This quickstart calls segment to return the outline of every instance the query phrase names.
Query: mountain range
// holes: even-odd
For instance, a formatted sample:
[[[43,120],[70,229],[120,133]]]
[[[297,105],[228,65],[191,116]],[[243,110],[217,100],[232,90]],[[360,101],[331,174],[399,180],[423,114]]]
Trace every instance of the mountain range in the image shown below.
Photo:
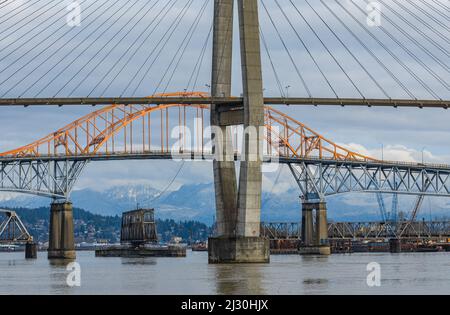
[[[168,191],[163,193],[148,185],[129,185],[117,186],[101,191],[97,191],[90,189],[75,190],[70,197],[75,207],[84,209],[95,214],[106,215],[119,215],[123,212],[140,207],[154,208],[159,219],[194,220],[209,224],[213,222],[215,214],[214,188],[212,184],[194,184],[184,185],[173,191]],[[374,195],[370,194],[353,193],[340,195],[328,198],[327,202],[329,219],[337,221],[364,221],[380,219],[378,204]],[[299,222],[301,214],[300,207],[299,192],[292,188],[277,194],[263,193],[261,220],[268,222]],[[0,192],[0,207],[20,208],[35,208],[49,205],[50,201],[46,198],[4,192]],[[448,200],[443,198],[435,199],[424,202],[420,215],[427,218],[447,215],[450,204]],[[400,196],[401,204],[400,210],[411,211],[414,197]],[[390,197],[385,197],[385,203],[388,210],[390,206]]]

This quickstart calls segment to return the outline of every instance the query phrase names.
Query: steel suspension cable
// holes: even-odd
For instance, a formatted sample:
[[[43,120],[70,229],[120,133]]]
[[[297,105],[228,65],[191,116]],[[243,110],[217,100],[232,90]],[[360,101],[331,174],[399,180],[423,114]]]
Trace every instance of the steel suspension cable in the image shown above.
[[[12,62],[9,63],[6,67],[1,70],[0,69],[0,74],[2,73],[26,56],[36,48],[38,47],[51,38],[60,30],[66,26],[67,25],[62,25],[61,27],[51,33],[36,45],[35,45],[22,54],[16,59]],[[56,42],[57,42],[74,29],[72,27],[71,29],[65,32],[55,40],[51,43],[48,45],[35,56],[31,59],[33,60],[41,54],[46,51],[50,48],[54,46]],[[87,18],[97,11],[99,8],[103,6],[107,2],[103,2],[103,4],[102,4],[94,10],[88,14]],[[0,59],[0,62],[4,60],[9,54]],[[18,70],[21,70],[27,65],[22,65],[22,67]],[[89,8],[96,2],[92,2],[93,3],[87,7]],[[14,51],[10,53],[10,54],[14,52]],[[0,84],[0,85],[4,83],[0,83]]]
[[[26,26],[33,22],[35,22],[35,18],[36,19],[46,13],[47,13],[47,11],[52,9],[56,7],[56,6],[60,4],[57,0],[51,0],[51,1],[47,3],[43,6],[37,9],[31,13],[26,16],[26,18],[30,18],[30,20],[28,21],[24,19],[20,22],[27,21],[27,22],[23,24],[23,25],[14,30],[4,37],[0,39],[0,41],[2,41],[21,29]],[[54,5],[42,12],[37,15],[38,16],[32,17],[32,15],[43,9],[48,5],[52,3],[52,2],[56,2]],[[7,31],[14,27],[17,27],[19,23],[15,23],[10,26],[5,28],[1,31],[0,30],[0,35],[1,35]]]
[[[279,90],[280,94],[281,97],[285,98],[285,95],[282,86],[281,81],[277,72],[271,55],[264,35],[261,28],[260,29],[260,33],[261,41],[263,45],[264,50],[266,53],[268,57],[271,67],[273,73],[276,81],[277,86]]]
[[[358,92],[361,97],[364,98],[364,95],[353,80],[351,79],[350,74],[347,73],[344,68],[338,61],[337,59],[333,54],[328,48],[323,41],[321,41],[328,52],[339,67],[344,73],[347,78],[348,79],[349,79],[353,86]],[[349,50],[347,47],[342,41],[330,27],[322,18],[313,7],[307,0],[305,0],[306,4],[313,10],[315,14],[322,22],[328,29],[338,40],[344,47],[348,52]],[[297,12],[300,12],[295,4],[291,1],[290,0],[291,3],[294,7]],[[358,59],[352,53],[354,59]],[[309,25],[310,25],[308,21],[307,23]],[[312,26],[309,27],[312,28]],[[358,63],[360,63],[359,60]],[[365,69],[364,66],[363,69]]]
[[[178,15],[175,19],[173,23],[171,23],[171,27],[169,27],[164,34],[159,40],[156,45],[154,45],[153,49],[144,62],[144,63],[140,64],[137,70],[134,74],[132,78],[128,83],[127,85],[122,91],[120,96],[122,97],[125,92],[131,84],[135,79],[146,63],[148,61],[164,38],[169,32],[171,28],[177,20],[182,11],[183,10],[181,10]],[[167,15],[174,6],[174,4],[178,3],[178,0],[176,0],[163,15],[157,23],[154,29],[141,44],[139,48],[137,49],[140,49],[147,40],[160,25],[163,20],[165,20],[165,19]]]
[[[436,62],[446,71],[450,73],[450,69],[446,62],[444,62],[423,45],[407,32],[403,30],[400,26],[391,20],[392,19],[387,18],[388,21],[400,32]],[[399,18],[412,28],[434,46],[440,50],[448,57],[450,56],[447,50],[441,46],[435,41],[424,33],[418,28],[413,24],[400,15],[391,7],[385,3],[383,4]]]
[[[194,20],[194,22],[189,28],[187,33],[170,63],[166,70],[166,71],[158,84],[155,89],[154,94],[155,94],[170,68],[171,68],[171,64],[175,61],[177,55],[180,53],[178,60],[174,67],[172,72],[163,91],[164,94],[167,90],[169,85],[185,53],[187,48],[189,45],[203,15],[209,3],[209,0],[205,0],[199,12]]]
[[[414,53],[400,41],[387,30],[383,26],[379,26],[381,30],[398,45],[412,58],[419,64],[443,86],[450,91],[450,85],[438,74],[432,69],[428,66]],[[416,39],[406,32],[397,24],[393,21],[389,17],[385,16],[386,20],[387,20],[400,32],[406,37],[414,43],[419,46],[423,47]],[[447,71],[449,73],[448,67],[445,63],[441,63],[438,59],[437,62],[441,65],[443,64]],[[450,56],[447,51],[443,49],[444,55],[445,53],[448,57]],[[430,53],[427,55],[434,59],[432,54]]]
[[[46,29],[51,27],[60,21],[60,18],[56,19],[52,22],[52,23],[45,27],[45,23],[41,23],[40,26],[43,26],[42,29],[38,28],[39,27],[33,28],[33,32],[27,32],[19,37],[18,39],[13,42],[1,48],[0,47],[0,52],[4,51],[7,48],[14,44],[18,44],[16,48],[21,46],[29,42],[30,39],[34,39],[36,35],[40,34],[43,30],[47,30]],[[54,14],[55,16],[61,12],[65,11],[67,9],[63,8],[62,9],[55,13]],[[1,58],[5,58],[7,57],[11,54],[15,52],[14,48],[10,53],[3,57]],[[27,37],[30,37],[22,42],[24,43],[20,43],[19,41]],[[86,0],[79,2],[81,6],[83,3],[90,0]],[[58,30],[62,29],[66,25],[62,25]],[[34,21],[30,21],[29,24],[30,24]],[[50,21],[52,20],[47,20]]]
[[[332,53],[325,43],[311,25],[298,8],[291,0],[290,2],[294,8],[297,13],[307,25],[309,28],[313,33],[327,52],[330,57],[331,57],[338,67],[339,67],[346,77],[351,84],[356,90],[360,95],[360,96],[364,98],[363,94],[362,93],[355,83],[351,78],[337,59]]]
[[[0,2],[0,9],[1,9],[14,3],[18,1],[22,1],[20,0],[5,0],[2,2]]]
[[[155,26],[151,30],[149,34],[147,34],[143,41],[139,44],[132,54],[128,57],[127,61],[123,64],[121,68],[112,79],[108,85],[102,91],[101,95],[104,95],[117,78],[123,71],[129,63],[134,57],[137,53],[147,41],[153,33],[154,33],[161,22],[166,16],[177,2],[177,0],[169,0],[152,20],[152,23],[149,24],[142,33],[143,34],[152,26],[155,21]],[[135,45],[136,41],[130,46],[130,48]],[[164,10],[166,12],[163,14]]]
[[[441,98],[418,76],[400,59],[385,45],[374,35],[370,32],[363,25],[363,29],[373,38],[387,51],[389,51],[390,55],[396,59],[396,61],[400,63],[406,70],[407,68],[408,73],[414,77],[424,89],[426,89],[429,94],[433,97],[437,99]],[[381,26],[379,28],[383,31],[385,31],[388,36],[393,40],[401,47],[403,47],[403,45],[397,41],[394,37]],[[353,2],[351,2],[358,10],[364,14],[366,13],[358,6]],[[336,3],[342,7],[344,7],[338,2],[340,1],[335,0]],[[353,16],[352,13],[351,16]]]
[[[162,45],[150,65],[145,70],[143,75],[135,88],[132,93],[133,96],[141,85],[147,76],[149,72],[158,59],[164,49],[170,40],[191,6],[194,0],[189,0],[185,5],[179,12],[176,17],[174,21],[163,35],[150,53],[147,57],[143,64],[144,67],[152,56],[154,52],[158,49],[158,47],[162,42]],[[134,80],[135,78],[143,68],[138,69],[138,70],[133,78],[125,88],[122,93],[123,94],[128,88]]]
[[[447,15],[445,15],[434,7],[434,6],[426,1],[421,2],[426,6],[432,11],[436,14],[440,15],[440,16],[448,21],[450,21],[450,17]]]
[[[419,78],[409,66],[404,63],[394,52],[363,25],[349,10],[338,1],[334,1],[361,27],[373,40],[374,40],[393,58],[399,63],[405,71],[406,71],[423,87],[433,96],[436,97],[434,91],[430,93],[429,89],[424,81]],[[358,6],[357,8],[364,14],[366,14]]]
[[[200,72],[206,52],[212,32],[213,28],[213,23],[211,23],[211,26],[208,33],[203,45],[199,56],[197,59],[196,63],[186,86],[186,91],[190,89],[191,84],[192,82],[192,90],[190,91],[194,92]]]
[[[411,57],[419,64],[442,85],[448,90],[450,91],[450,85],[439,75],[428,66],[415,54],[387,30],[382,26],[378,27],[400,47]],[[386,19],[398,30],[412,41],[416,43],[417,41],[406,32],[394,22],[389,18],[385,16]],[[434,92],[434,97],[441,99],[431,88],[429,89]],[[446,50],[442,51],[448,56],[450,56]],[[362,9],[358,7],[360,10]]]
[[[387,99],[389,96],[385,89],[383,88],[371,73],[362,63],[359,58],[357,58],[350,48],[349,48],[333,29],[320,15],[317,11],[317,10],[313,8],[308,1],[309,0],[305,0],[305,1],[308,5],[325,25],[327,28],[333,35],[341,44],[360,67],[367,75],[371,80],[378,88],[384,95]]]
[[[447,7],[443,4],[437,0],[432,0],[432,2],[436,4],[438,6],[442,8],[443,10],[448,11],[450,12],[450,8]],[[448,0],[445,1],[448,2]]]
[[[323,78],[326,82],[329,87],[332,91],[336,98],[340,98],[339,97],[336,91],[333,87],[316,60],[311,52],[303,40],[287,15],[283,9],[280,5],[278,0],[275,0],[275,2],[278,7],[296,35],[299,40],[305,49]]]
[[[373,58],[389,75],[411,98],[416,98],[414,95],[401,81],[376,55],[355,33],[331,8],[327,5],[325,1],[321,0],[320,0],[321,2],[334,17],[339,21],[341,25],[345,27],[347,30]]]
[[[24,9],[18,12],[20,13],[16,13],[9,17],[4,20],[0,21],[0,25],[4,23],[13,17],[16,16],[21,13],[25,10],[33,6],[40,1],[38,0],[35,1],[31,3],[24,2],[15,8],[8,12],[0,16],[0,20],[1,19],[9,14],[10,14],[19,9],[23,6],[27,4],[29,4],[30,5],[24,8],[22,8]]]
[[[145,199],[142,201],[143,203],[148,202],[150,203],[155,201],[159,199],[165,194],[175,181],[181,172],[185,164],[185,160],[183,160],[175,175],[164,188],[163,190],[154,197],[152,198]]]
[[[154,20],[152,19],[151,23],[146,26],[139,34],[135,39],[122,54],[112,67],[108,70],[98,82],[94,86],[88,94],[88,97],[96,90],[99,85],[103,82],[122,60],[130,50],[143,35],[150,26],[153,25]],[[122,38],[122,39],[117,42],[115,46],[110,49],[109,52],[112,52],[121,42],[138,24],[141,20],[149,14],[152,9],[156,6],[157,2],[156,0],[153,5],[149,8],[147,10],[145,13]],[[108,54],[104,56],[103,60],[104,60],[110,55]],[[105,89],[101,94],[102,96],[105,92]]]
[[[423,24],[434,30],[441,35],[444,40],[448,42],[448,38],[440,33],[440,32],[431,25],[424,20],[418,15],[414,13],[409,9],[399,3],[395,0],[393,0],[393,2],[402,7],[411,15],[413,16]],[[409,4],[416,8],[418,10],[423,14],[427,16],[430,19],[443,28],[448,31],[450,31],[450,28],[432,15],[431,15],[426,11],[421,8],[411,1]],[[421,3],[426,3],[426,1],[421,1]]]
[[[36,93],[34,97],[36,97],[40,94],[46,89],[56,80],[75,62],[88,50],[84,49],[75,57],[62,69]],[[109,14],[107,19],[103,22],[101,26],[96,28],[83,39],[76,47],[79,48],[93,35],[103,27],[111,19],[131,1],[127,1],[115,11],[111,14]],[[63,61],[70,55],[75,51],[69,51],[69,52],[61,58],[60,58],[58,62],[54,63],[52,67],[33,83],[32,85],[25,89],[25,91],[30,89],[34,87],[38,83],[51,71]],[[111,25],[106,27],[90,44],[95,43],[114,25],[120,20],[116,19]],[[118,3],[120,1],[115,1],[111,7]]]
[[[138,9],[127,21],[126,23],[119,28],[119,30],[115,32],[97,52],[90,58],[88,62],[81,67],[58,91],[55,95],[56,96],[86,68],[107,46],[115,40],[116,36],[118,36],[126,27],[132,23],[133,19],[135,19],[148,3],[143,3],[145,4]],[[138,20],[117,42],[113,47],[108,50],[105,56],[93,67],[89,71],[69,93],[69,97],[81,86],[98,67],[99,65],[103,63],[106,59],[123,40],[125,38],[126,38],[139,22],[146,15],[142,15]],[[123,12],[118,18],[122,18],[128,12]],[[138,3],[136,2],[127,10],[131,10]]]
[[[25,75],[9,89],[5,92],[3,93],[2,97],[3,97],[18,85],[22,83],[25,80],[33,73],[43,65],[52,57],[54,56],[69,43],[85,30],[82,28],[76,33],[67,41],[62,43],[59,47],[55,49],[53,53],[47,58],[42,61],[37,66],[33,68],[31,72],[29,72]],[[117,1],[115,2],[114,2],[109,6],[101,13],[102,15],[109,11],[118,1]],[[19,70],[21,70],[34,61],[34,58],[33,58],[23,65]],[[92,19],[85,27],[87,28],[96,22],[96,19]],[[45,50],[40,52],[35,58],[40,55],[47,49],[51,47],[52,46],[48,46]],[[18,69],[14,74],[9,77],[11,77],[16,74],[18,71]],[[1,82],[0,85],[1,85],[5,82]],[[103,2],[106,3],[108,2]]]
[[[289,50],[282,36],[271,15],[265,4],[266,3],[262,0],[261,2],[266,13],[269,18],[269,19],[277,34],[279,39],[281,42],[283,46],[285,51],[289,57],[291,62],[293,65],[297,74],[301,80],[303,86],[307,93],[311,99],[312,95],[308,86],[307,86],[306,82],[301,73],[297,65],[294,60],[294,59]]]

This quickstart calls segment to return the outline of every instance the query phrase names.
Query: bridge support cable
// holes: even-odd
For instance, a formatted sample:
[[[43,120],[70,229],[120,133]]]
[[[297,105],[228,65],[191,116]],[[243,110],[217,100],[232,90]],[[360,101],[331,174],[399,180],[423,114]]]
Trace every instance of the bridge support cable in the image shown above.
[[[0,50],[1,53],[6,49],[10,47],[14,44],[15,46],[9,53],[0,59],[0,61],[7,57],[16,52],[19,47],[22,47],[41,34],[46,30],[49,29],[61,21],[66,16],[67,12],[65,7],[60,10],[54,13],[55,19],[49,19],[44,22],[39,24],[39,26],[33,27],[34,19],[27,22],[26,26],[31,25],[32,29],[19,36],[18,37],[16,33],[17,38],[12,42],[3,46]],[[85,2],[90,0],[83,0],[78,3],[83,6]],[[63,11],[63,15],[59,16],[57,15]],[[58,30],[62,29],[65,26],[60,26]],[[51,22],[48,25],[47,22]],[[0,39],[0,42],[4,40]]]
[[[440,10],[438,9],[430,3],[428,2],[430,1],[423,1],[422,4],[423,4],[431,11],[433,11],[433,14],[438,15],[444,19],[448,21],[443,23],[447,23],[450,22],[450,17],[449,15],[445,15],[442,11],[444,11],[445,10]],[[432,2],[434,2],[433,0]]]
[[[194,92],[197,88],[198,81],[204,62],[205,56],[209,46],[212,33],[213,29],[213,21],[212,23],[201,50],[190,76],[188,81],[186,85],[185,91],[190,91],[190,93],[194,93]]]
[[[263,6],[264,10],[277,34],[278,38],[282,44],[284,48],[284,49],[288,56],[295,70],[295,71],[300,79],[305,90],[309,97],[313,97],[310,90],[303,75],[295,61],[291,53],[288,48],[286,43],[280,32],[273,19],[269,11],[266,6],[264,1],[260,1]]]
[[[118,17],[114,19],[112,25],[107,25],[105,24],[123,9],[125,8],[125,5],[122,6],[118,6],[118,9],[108,16],[106,20],[98,27],[97,27],[91,32],[79,43],[77,48],[79,48],[93,36],[97,31],[101,30],[102,26],[106,26],[104,30],[99,33],[93,40],[89,42],[87,48],[95,43],[102,38],[105,33],[113,26],[120,21],[120,19],[123,15]],[[82,49],[77,56],[73,57],[70,62],[65,65],[57,74],[53,75],[51,79],[36,93],[34,97],[36,97],[46,90],[50,85],[61,77],[69,67],[86,53],[88,49]],[[76,50],[70,50],[67,54],[62,57],[56,62],[42,75],[33,83],[31,85],[24,89],[24,91],[20,97],[39,83],[42,82],[46,75],[48,74],[60,64],[68,59],[68,57]],[[115,6],[119,2],[113,2],[111,7]],[[38,67],[42,66],[46,61],[45,59]],[[123,14],[128,11],[129,10],[125,10]],[[37,71],[37,68],[33,69]]]
[[[414,53],[409,49],[399,40],[390,32],[384,27],[380,24],[379,29],[386,35],[419,64],[420,64],[422,68],[435,78],[441,84],[448,90],[449,90],[448,84],[428,66]],[[410,39],[413,43],[416,40],[403,30],[394,22],[389,17],[385,16],[386,20],[387,20],[398,30],[406,37]],[[422,82],[422,86],[436,99],[440,99],[437,93],[426,84],[424,80],[422,80],[419,76],[415,74],[415,77]],[[364,12],[358,5],[352,2],[361,12]],[[375,9],[381,14],[378,8]]]
[[[271,68],[272,72],[274,75],[275,79],[280,95],[280,97],[284,98],[286,97],[284,93],[283,86],[282,86],[280,78],[275,67],[274,61],[272,57],[266,40],[264,34],[260,27],[260,35],[262,46],[268,58]]]
[[[341,7],[345,11],[349,17],[355,21],[363,30],[367,34],[381,46],[400,66],[433,97],[439,100],[440,98],[436,94],[408,65],[397,56],[398,55],[384,43],[375,35],[364,26],[349,10],[338,1],[334,2]],[[352,2],[352,3],[361,13],[365,14],[365,12],[358,6]]]
[[[95,65],[90,67],[88,72],[84,76],[75,86],[75,87],[70,90],[69,95],[73,95],[75,92],[89,77],[106,59],[114,50],[130,33],[134,29],[138,23],[150,10],[147,10],[143,16],[139,17],[139,15],[149,2],[143,5],[130,17],[128,19],[125,24],[120,27],[90,59],[81,67],[79,69],[54,95],[54,98],[65,89],[68,85],[71,82],[89,65],[94,61],[96,57],[102,53],[104,49],[108,48],[106,53]],[[108,47],[112,43],[117,39],[122,32],[126,33],[120,37],[117,41],[112,47]],[[134,2],[128,11],[130,11],[138,2]],[[128,30],[127,29],[128,25],[133,25]],[[138,21],[133,21],[136,17]]]
[[[1,35],[15,27],[17,27],[15,29],[10,32],[9,33],[9,34],[0,38],[0,42],[4,40],[14,34],[28,25],[32,22],[34,22],[41,16],[54,8],[59,5],[60,5],[59,1],[55,0],[51,0],[42,6],[38,8],[32,12],[26,15],[24,19],[23,17],[19,23],[14,23],[8,27],[3,28],[0,32],[0,36]],[[9,19],[5,19],[0,22],[0,25],[7,21]],[[35,16],[34,15],[34,14],[39,12],[39,11],[43,10],[43,12],[41,12]],[[24,13],[24,11],[20,11],[19,13]],[[53,3],[52,7],[50,5]],[[24,23],[22,25],[22,22],[26,22]],[[15,17],[15,14],[14,16],[11,17]]]
[[[106,59],[130,33],[139,23],[150,11],[154,7],[155,3],[152,7],[148,9],[144,15],[140,17],[126,33],[121,38],[114,46],[110,48],[108,52],[101,60],[85,77],[87,79],[97,68],[101,63],[103,63]],[[114,64],[103,76],[91,90],[88,95],[89,96],[94,92],[97,87],[106,79],[111,72],[120,62],[135,43],[143,34],[145,31],[145,27],[143,32],[142,32],[137,36],[136,41],[129,45],[128,49],[124,52]],[[106,87],[100,95],[105,94],[107,89]],[[72,93],[77,89],[75,88]]]
[[[358,37],[354,31],[350,29],[346,23],[327,5],[324,1],[320,0],[325,8],[336,18],[343,27],[347,29],[347,30],[355,39],[371,56],[386,72],[398,85],[403,91],[412,98],[416,98],[409,88],[408,89],[394,73],[386,66],[384,62],[380,60],[380,59],[372,49]]]
[[[155,43],[152,50],[148,54],[144,61],[139,66],[128,83],[122,91],[120,95],[124,95],[125,93],[137,79],[138,81],[130,95],[135,95],[138,90],[150,72],[150,71],[161,55],[164,49],[168,44],[184,18],[188,10],[192,6],[192,1],[188,1],[178,12],[173,20],[167,29],[159,39]],[[154,58],[151,60],[152,56]],[[140,78],[138,80],[138,75]]]
[[[295,28],[293,24],[280,4],[278,0],[274,0],[279,9],[282,13],[284,17],[285,18],[296,35],[296,36],[303,46],[307,52],[309,56],[320,73],[322,77],[325,81],[333,93],[336,97],[336,98],[340,98],[339,97],[335,89],[331,84],[327,77],[325,75],[317,60],[316,60],[308,47],[301,37],[299,33]],[[314,34],[316,34],[315,31]]]
[[[21,3],[16,7],[10,10],[4,14],[0,16],[1,21],[0,24],[0,25],[6,22],[10,19],[25,11],[30,8],[34,7],[39,1],[40,0],[35,0],[37,1],[29,2],[23,2]],[[7,16],[10,15],[8,18],[2,19],[6,16]],[[18,11],[16,13],[12,14],[12,13],[16,11]]]
[[[399,3],[397,0],[393,0],[393,2],[406,11],[409,15],[413,16],[416,20],[420,22],[427,27],[435,32],[440,38],[450,44],[450,40],[436,28],[429,23],[427,22],[421,17],[403,4]],[[413,2],[408,2],[409,5],[414,7],[415,9],[419,11],[428,18],[433,21],[448,32],[450,32],[450,27],[449,27],[434,16],[430,14],[425,10]],[[420,3],[425,6],[427,5],[427,1],[426,1],[421,0]]]
[[[391,19],[387,16],[387,20],[398,30],[406,37],[418,47],[423,51],[448,73],[450,73],[448,63],[444,62],[439,58],[429,49],[404,30],[396,23]],[[393,8],[385,2],[381,2],[386,7],[397,17],[419,34],[426,40],[441,51],[448,59],[450,56],[448,51],[438,43],[431,37],[415,25],[406,19]],[[450,43],[449,39],[445,39],[446,43]],[[437,31],[432,30],[433,34]],[[398,2],[397,5],[402,6]]]
[[[384,95],[388,98],[389,98],[389,96],[385,90],[379,83],[366,67],[365,67],[348,46],[341,38],[326,21],[322,17],[314,7],[310,4],[308,0],[305,0],[306,3],[327,28],[345,49],[348,53],[359,66],[366,74],[370,79]]]
[[[53,31],[43,39],[39,41],[39,43],[28,49],[23,53],[18,56],[13,62],[9,62],[7,66],[0,70],[0,74],[3,73],[21,60],[35,50],[49,39],[54,39],[52,42],[40,50],[27,61],[23,62],[18,69],[17,69],[10,75],[2,81],[0,83],[2,85],[26,67],[33,61],[47,51],[67,35],[71,33],[75,28],[71,28],[60,35],[56,36],[57,33],[62,29],[67,26],[63,25],[62,26]],[[107,3],[103,1],[103,3],[96,7],[83,18],[87,19],[95,13],[102,7]],[[85,11],[92,7],[95,2],[92,2],[85,10]],[[0,62],[4,60],[8,55],[1,58]],[[101,13],[102,15],[108,11],[106,10]],[[93,20],[96,21],[95,17]],[[12,53],[16,51],[10,52]]]
[[[173,78],[185,54],[187,49],[191,42],[194,34],[195,33],[202,18],[210,2],[209,0],[205,0],[202,6],[196,16],[193,22],[189,27],[183,39],[176,50],[174,56],[170,61],[161,78],[155,88],[153,94],[156,94],[166,77],[169,73],[171,68],[173,68],[168,78],[164,88],[161,92],[162,94],[166,93]]]
[[[438,0],[432,0],[433,4],[434,3],[442,9],[448,12],[450,12],[450,8],[448,7],[443,3],[442,3]],[[445,1],[445,3],[447,3],[446,0]]]
[[[17,4],[18,1],[22,1],[20,0],[11,0],[9,1],[4,1],[0,3],[0,9],[2,9],[8,6],[13,4]]]
[[[130,47],[135,47],[134,51],[127,59],[120,69],[114,76],[100,94],[100,95],[104,95],[111,86],[115,81],[123,72],[134,58],[136,55],[148,41],[155,32],[160,25],[162,21],[166,18],[168,14],[173,8],[178,1],[179,0],[171,0],[166,2],[161,9],[147,26],[131,45],[127,49],[123,56],[132,48]],[[149,29],[150,31],[139,44],[137,44],[139,38],[145,34]]]

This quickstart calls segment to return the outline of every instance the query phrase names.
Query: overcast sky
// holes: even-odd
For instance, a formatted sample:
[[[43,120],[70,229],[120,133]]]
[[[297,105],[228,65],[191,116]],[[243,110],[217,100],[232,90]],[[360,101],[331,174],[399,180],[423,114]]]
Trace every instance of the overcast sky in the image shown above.
[[[159,25],[158,14],[170,1],[81,0],[81,25],[73,28],[67,25],[67,7],[72,1],[41,0],[38,7],[32,0],[17,0],[10,4],[2,1],[0,7],[0,91],[3,97],[102,96],[142,96],[164,91],[181,91],[189,87],[188,83],[211,29],[213,0],[209,0],[203,15],[201,9],[206,1],[177,0]],[[312,59],[274,1],[265,0],[265,4],[289,52],[285,48],[263,7],[260,6],[261,26],[282,90],[278,89],[271,64],[264,49],[262,50],[265,95],[277,96],[288,91],[289,96],[309,96],[294,68],[298,69],[314,97],[334,97],[333,93],[315,65],[315,60],[339,97],[360,97],[339,66],[342,67],[365,97],[385,97],[374,80],[393,98],[409,98],[407,94],[369,52],[373,53],[417,98],[433,99],[432,95],[366,32],[371,32],[440,98],[450,99],[450,91],[444,86],[450,84],[448,11],[435,4],[424,4],[424,0],[381,0],[381,26],[368,27],[366,13],[367,0],[339,1],[356,18],[356,22],[333,0],[323,0],[330,10],[319,1],[308,0],[324,21],[302,0],[293,0],[304,20],[288,0],[279,1],[297,32],[312,55]],[[358,152],[380,158],[383,145],[385,160],[420,161],[423,155],[426,162],[450,163],[450,112],[438,109],[345,108],[337,107],[280,107],[287,113],[325,136]],[[6,107],[0,109],[0,151],[11,149],[31,142],[92,111],[91,107],[37,108],[18,108]],[[147,183],[159,188],[164,187],[177,171],[179,164],[172,162],[147,161],[99,162],[88,166],[76,187],[101,189],[125,183]],[[211,164],[196,162],[187,164],[172,189],[184,183],[208,182],[212,180]],[[207,92],[210,80],[211,58],[211,43],[210,39],[194,89]],[[241,94],[238,33],[235,29],[233,95]],[[187,8],[185,15],[160,54],[158,41],[173,24],[183,8]],[[192,24],[195,30],[178,65],[171,63]],[[334,12],[368,48],[363,47],[330,12]],[[279,183],[279,188],[296,184],[286,175]],[[276,173],[265,176],[265,188],[269,190]],[[337,64],[308,26],[312,27],[336,59]],[[150,61],[158,55],[156,62],[150,68]],[[156,24],[156,30],[144,40]],[[448,1],[437,1],[446,6]],[[392,21],[404,32],[395,28]],[[362,29],[357,21],[367,27]],[[390,38],[383,30],[387,31],[394,39]],[[341,44],[339,38],[350,51]]]

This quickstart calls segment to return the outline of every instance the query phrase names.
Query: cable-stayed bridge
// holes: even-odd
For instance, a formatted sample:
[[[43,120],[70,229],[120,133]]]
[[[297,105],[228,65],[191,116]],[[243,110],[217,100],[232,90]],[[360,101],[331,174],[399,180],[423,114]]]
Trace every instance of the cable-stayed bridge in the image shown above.
[[[39,3],[8,1],[0,4],[0,95],[0,106],[39,106],[104,105],[97,110],[35,142],[0,154],[0,190],[30,193],[55,198],[51,215],[54,232],[65,226],[65,233],[52,233],[49,257],[74,257],[72,239],[66,235],[71,233],[70,192],[87,162],[102,160],[154,159],[213,159],[216,196],[218,237],[211,239],[210,262],[268,261],[267,241],[260,238],[261,170],[263,162],[287,164],[299,187],[303,205],[302,238],[307,252],[327,253],[326,196],[355,191],[449,197],[450,166],[384,161],[354,152],[329,140],[276,107],[286,105],[325,106],[379,106],[447,109],[450,103],[449,66],[449,7],[444,1],[352,1],[324,0],[274,1],[238,0],[237,4],[240,43],[242,87],[240,96],[233,98],[233,49],[236,6],[232,0],[200,1],[76,1],[69,12],[56,1],[47,0]],[[238,125],[255,130],[255,138],[239,131]],[[240,160],[240,177],[236,177],[235,160]],[[193,92],[206,87],[208,92]]]

